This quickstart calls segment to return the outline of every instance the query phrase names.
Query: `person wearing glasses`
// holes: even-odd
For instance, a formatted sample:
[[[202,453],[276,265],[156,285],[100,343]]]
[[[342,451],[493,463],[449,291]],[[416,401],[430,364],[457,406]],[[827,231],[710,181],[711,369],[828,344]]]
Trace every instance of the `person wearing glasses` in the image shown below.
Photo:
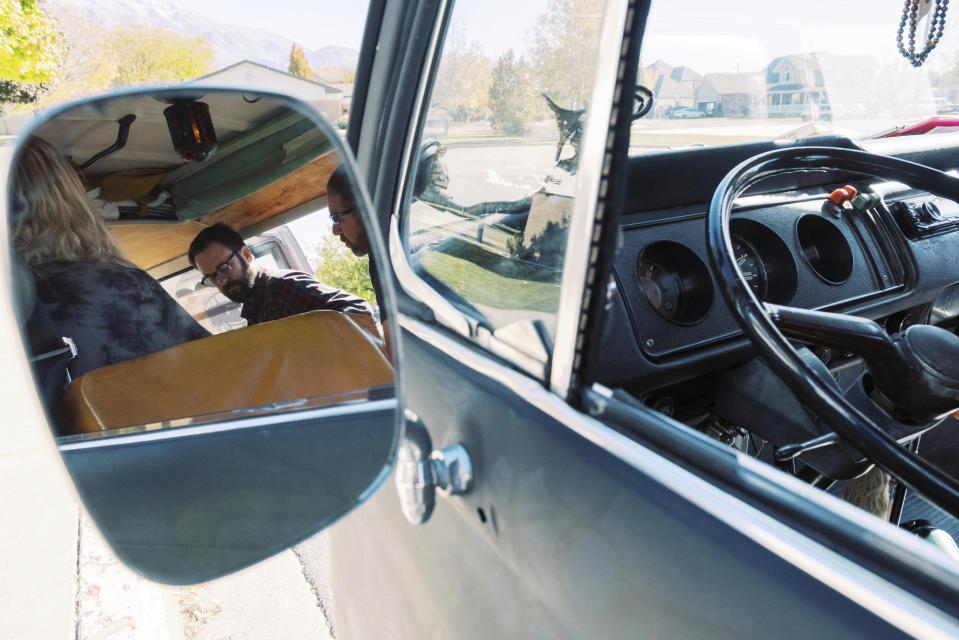
[[[193,240],[188,251],[188,258],[191,264],[202,273],[204,284],[215,286],[229,299],[242,304],[241,315],[251,325],[278,319],[314,310],[330,310],[368,315],[372,315],[372,310],[365,300],[341,290],[325,285],[309,274],[290,270],[270,270],[260,267],[240,234],[226,224],[217,223],[202,230]]]
[[[330,218],[333,224],[332,233],[357,256],[370,256],[368,261],[370,280],[378,301],[382,299],[378,269],[370,252],[370,243],[345,167],[341,165],[330,174],[327,184],[327,199]],[[379,321],[387,353],[392,353],[391,331],[387,316],[383,307],[379,305],[376,316]]]
[[[329,215],[333,224],[332,233],[357,256],[364,256],[369,254],[370,246],[366,231],[362,220],[357,211],[357,205],[348,180],[345,168],[341,165],[331,175],[327,184],[327,194]]]

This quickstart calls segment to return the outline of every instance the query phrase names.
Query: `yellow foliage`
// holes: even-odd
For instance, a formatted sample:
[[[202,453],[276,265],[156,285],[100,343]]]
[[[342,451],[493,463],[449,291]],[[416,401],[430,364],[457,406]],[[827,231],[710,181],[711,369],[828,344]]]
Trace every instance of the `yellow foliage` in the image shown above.
[[[122,27],[115,30],[112,40],[119,64],[112,84],[121,85],[154,82],[171,82],[192,79],[208,73],[212,64],[213,56],[212,48],[203,38],[184,36],[161,28],[135,27]]]
[[[0,80],[17,82],[36,83],[48,82],[55,77],[58,62],[61,56],[60,39],[55,20],[45,12],[36,0],[0,0]]]
[[[68,8],[60,8],[58,14],[65,54],[61,62],[57,76],[38,101],[38,106],[45,107],[84,96],[101,93],[116,86],[150,83],[173,83],[202,76],[212,70],[213,54],[212,47],[204,39],[186,36],[164,29],[139,26],[108,28],[95,24],[81,14]]]
[[[293,75],[312,80],[314,75],[305,53],[302,47],[295,43],[291,46],[290,61],[288,71]]]

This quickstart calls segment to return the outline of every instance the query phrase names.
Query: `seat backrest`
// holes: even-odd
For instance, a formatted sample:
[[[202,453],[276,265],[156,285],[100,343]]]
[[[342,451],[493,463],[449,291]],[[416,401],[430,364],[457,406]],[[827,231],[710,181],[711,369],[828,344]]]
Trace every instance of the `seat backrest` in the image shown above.
[[[59,428],[61,435],[100,431],[127,426],[157,423],[301,399],[312,399],[314,404],[342,402],[342,394],[355,391],[365,394],[368,388],[393,384],[393,370],[378,339],[367,331],[374,328],[369,317],[332,311],[314,311],[188,342],[151,355],[93,370],[74,380],[63,395],[64,418]]]

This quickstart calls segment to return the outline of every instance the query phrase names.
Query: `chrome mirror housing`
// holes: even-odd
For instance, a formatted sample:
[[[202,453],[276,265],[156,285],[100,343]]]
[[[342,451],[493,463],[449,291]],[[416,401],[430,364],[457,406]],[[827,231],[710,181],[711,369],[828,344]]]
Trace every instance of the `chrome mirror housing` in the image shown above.
[[[24,346],[54,439],[83,502],[117,555],[138,572],[163,583],[184,584],[206,580],[243,568],[304,539],[348,512],[382,482],[392,468],[402,428],[393,346],[388,339],[393,298],[388,279],[371,272],[375,304],[309,284],[326,302],[305,308],[278,300],[283,311],[268,317],[245,314],[256,301],[260,272],[313,283],[313,267],[304,263],[304,241],[283,225],[290,222],[322,237],[332,196],[349,203],[352,226],[365,232],[370,269],[388,261],[352,156],[332,126],[307,104],[280,95],[191,86],[187,89],[150,89],[77,102],[45,116],[19,143],[12,162],[5,201],[13,298]],[[222,269],[206,270],[191,242],[219,222],[243,237]],[[231,299],[230,278],[250,285]],[[212,276],[218,287],[197,285]]]

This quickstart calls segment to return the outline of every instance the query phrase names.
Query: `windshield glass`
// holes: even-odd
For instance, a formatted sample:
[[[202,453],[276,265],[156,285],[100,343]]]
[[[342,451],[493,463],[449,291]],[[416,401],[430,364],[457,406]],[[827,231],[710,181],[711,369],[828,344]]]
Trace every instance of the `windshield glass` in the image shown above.
[[[958,118],[959,112],[959,66],[955,57],[959,46],[954,24],[947,25],[943,37],[921,68],[913,68],[897,50],[896,38],[902,16],[902,3],[867,3],[838,0],[809,0],[798,5],[745,0],[719,3],[702,0],[653,3],[640,55],[639,84],[650,89],[655,97],[651,111],[632,125],[631,154],[688,146],[710,146],[833,133],[855,139],[868,138],[936,116]],[[920,19],[915,38],[919,50],[926,41],[927,17]],[[903,36],[908,47],[909,26]]]

